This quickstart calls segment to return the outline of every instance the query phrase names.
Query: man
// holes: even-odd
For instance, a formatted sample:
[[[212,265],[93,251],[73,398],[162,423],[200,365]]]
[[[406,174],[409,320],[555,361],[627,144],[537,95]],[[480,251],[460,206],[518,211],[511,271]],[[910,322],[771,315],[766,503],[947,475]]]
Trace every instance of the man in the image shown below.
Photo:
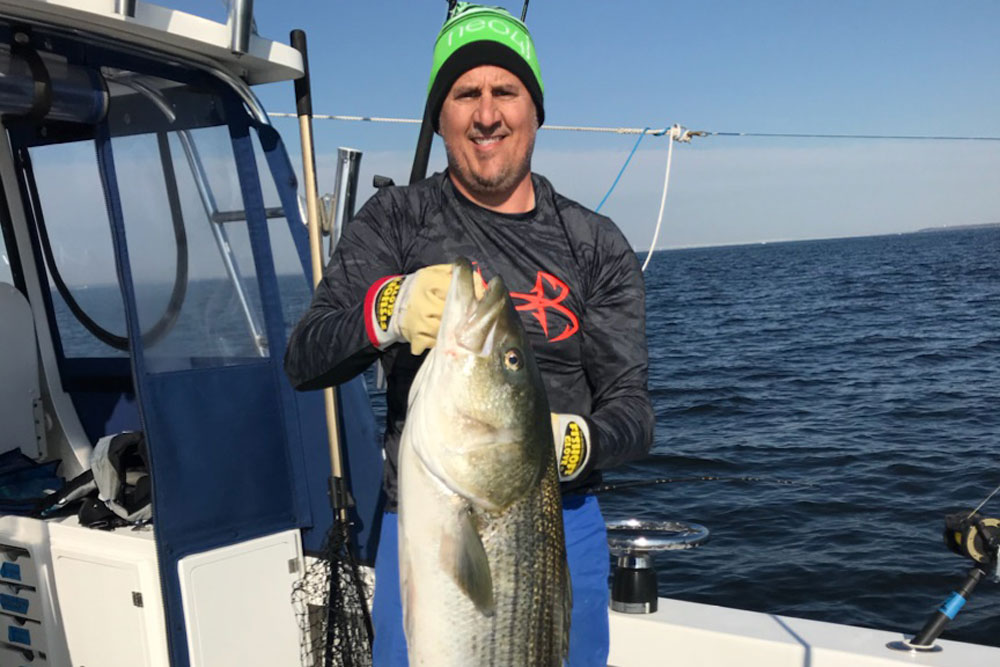
[[[459,3],[437,38],[426,110],[447,147],[448,169],[412,186],[380,189],[348,225],[309,309],[290,337],[285,368],[296,389],[314,389],[345,381],[380,359],[388,378],[384,485],[388,498],[377,559],[374,611],[376,665],[406,665],[398,586],[396,499],[397,454],[411,384],[426,350],[434,344],[455,257],[468,257],[485,280],[501,274],[527,330],[547,391],[564,494],[564,523],[573,592],[569,665],[605,665],[608,651],[608,555],[604,525],[596,499],[585,490],[601,478],[598,471],[644,455],[650,447],[654,419],[648,395],[643,283],[638,261],[622,234],[612,222],[557,194],[546,179],[530,171],[536,131],[544,119],[543,88],[533,43],[525,26],[503,10]]]

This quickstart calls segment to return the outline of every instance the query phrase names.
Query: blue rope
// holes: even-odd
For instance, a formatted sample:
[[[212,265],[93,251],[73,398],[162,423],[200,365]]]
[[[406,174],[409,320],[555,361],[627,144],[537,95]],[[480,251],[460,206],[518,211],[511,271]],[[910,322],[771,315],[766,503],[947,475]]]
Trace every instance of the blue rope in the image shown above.
[[[629,163],[649,128],[645,127],[639,136],[626,160],[607,193],[604,196],[594,211],[598,213],[615,188]]]

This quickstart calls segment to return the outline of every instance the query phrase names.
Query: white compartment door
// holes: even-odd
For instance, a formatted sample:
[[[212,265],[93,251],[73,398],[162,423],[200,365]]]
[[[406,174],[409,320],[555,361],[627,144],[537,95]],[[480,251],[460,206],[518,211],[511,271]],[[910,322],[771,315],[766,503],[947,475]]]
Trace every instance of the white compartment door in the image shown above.
[[[150,660],[150,648],[147,643],[147,605],[161,605],[159,598],[143,594],[139,569],[135,563],[117,562],[86,556],[88,555],[54,554],[56,582],[66,638],[73,666],[130,667],[154,667]]]
[[[292,588],[302,569],[299,532],[292,530],[186,557],[180,560],[178,566],[186,625],[191,667],[270,667],[300,664],[299,632],[291,599]]]

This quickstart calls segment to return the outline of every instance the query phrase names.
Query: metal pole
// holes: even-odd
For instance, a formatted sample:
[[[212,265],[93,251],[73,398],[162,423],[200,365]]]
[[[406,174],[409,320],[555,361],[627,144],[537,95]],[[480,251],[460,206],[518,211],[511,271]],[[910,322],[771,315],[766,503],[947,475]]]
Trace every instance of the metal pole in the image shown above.
[[[206,170],[201,159],[200,154],[189,130],[181,130],[177,133],[183,149],[210,228],[228,276],[236,292],[243,314],[259,355],[264,358],[268,354],[267,341],[262,329],[258,323],[243,285],[237,260],[232,250],[227,233],[222,224],[215,221],[218,209]]]
[[[136,0],[115,0],[115,13],[126,17],[133,18],[135,17],[136,5]]]

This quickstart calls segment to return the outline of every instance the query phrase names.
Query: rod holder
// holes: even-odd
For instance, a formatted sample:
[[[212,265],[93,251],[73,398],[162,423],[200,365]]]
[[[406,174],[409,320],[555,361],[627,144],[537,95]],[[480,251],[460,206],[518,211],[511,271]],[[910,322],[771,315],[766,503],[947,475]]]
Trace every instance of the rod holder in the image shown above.
[[[925,652],[937,652],[943,649],[934,643],[946,626],[959,612],[963,607],[978,583],[984,577],[984,573],[979,567],[973,567],[969,572],[958,591],[953,592],[949,597],[930,618],[924,626],[911,641],[897,641],[887,644],[888,648],[900,651]]]
[[[657,611],[658,599],[657,579],[652,557],[655,552],[691,549],[705,543],[709,537],[709,530],[698,524],[673,521],[643,521],[630,519],[622,521],[614,521],[607,524],[609,550],[618,557],[612,580],[610,607],[613,611],[634,614],[649,614]]]
[[[335,182],[336,192],[334,202],[334,213],[331,230],[330,251],[331,257],[346,224],[354,215],[357,193],[358,182],[362,152],[352,148],[339,147]]]
[[[610,606],[613,611],[634,614],[649,614],[657,611],[657,587],[656,574],[650,555],[642,552],[631,552],[619,557],[613,574]]]
[[[231,0],[228,21],[231,33],[231,52],[240,55],[248,53],[253,23],[253,0]]]

